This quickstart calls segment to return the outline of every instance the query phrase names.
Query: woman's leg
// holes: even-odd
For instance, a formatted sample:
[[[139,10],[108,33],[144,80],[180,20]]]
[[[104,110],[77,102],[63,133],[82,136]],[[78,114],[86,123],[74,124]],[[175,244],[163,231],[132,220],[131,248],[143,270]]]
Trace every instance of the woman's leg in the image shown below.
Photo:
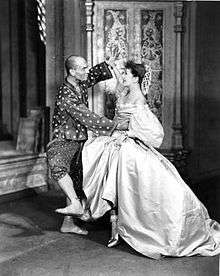
[[[107,246],[110,247],[108,248],[113,247],[119,244],[119,240],[118,227],[118,218],[117,214],[116,209],[112,209],[110,213],[111,230],[111,236],[110,241],[109,239]]]

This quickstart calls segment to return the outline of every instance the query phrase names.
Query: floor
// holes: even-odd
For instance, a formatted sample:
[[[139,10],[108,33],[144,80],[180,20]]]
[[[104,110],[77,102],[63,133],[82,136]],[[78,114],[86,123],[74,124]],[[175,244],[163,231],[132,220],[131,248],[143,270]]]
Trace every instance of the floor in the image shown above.
[[[64,205],[64,199],[57,191],[50,191],[46,193],[41,193],[31,197],[0,204],[0,275],[8,276],[12,275],[33,276],[37,275],[41,276],[48,275],[60,276],[79,275],[117,275],[182,276],[218,276],[218,272],[219,260],[218,256],[213,257],[166,258],[159,260],[153,260],[138,254],[125,243],[120,244],[117,248],[110,249],[105,246],[109,236],[109,231],[108,218],[106,217],[94,223],[89,223],[85,225],[89,231],[89,236],[82,236],[71,234],[63,234],[58,231],[62,221],[62,216],[55,213],[54,209]]]

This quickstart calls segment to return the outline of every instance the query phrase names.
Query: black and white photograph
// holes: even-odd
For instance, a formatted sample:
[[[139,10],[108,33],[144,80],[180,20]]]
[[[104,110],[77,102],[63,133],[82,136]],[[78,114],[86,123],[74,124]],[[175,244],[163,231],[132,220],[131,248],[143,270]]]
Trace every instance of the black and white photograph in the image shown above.
[[[220,1],[128,0],[0,0],[0,276],[140,276],[220,276]]]

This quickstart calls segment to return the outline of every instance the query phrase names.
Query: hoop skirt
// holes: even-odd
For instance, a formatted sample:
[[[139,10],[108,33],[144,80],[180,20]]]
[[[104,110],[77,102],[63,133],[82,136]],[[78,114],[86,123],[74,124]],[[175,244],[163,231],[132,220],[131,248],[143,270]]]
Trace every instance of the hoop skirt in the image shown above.
[[[124,104],[119,106],[116,115],[119,119],[130,118],[129,131],[115,131],[111,137],[105,136],[93,137],[86,142],[83,151],[84,191],[87,197],[93,219],[99,218],[111,209],[111,204],[118,207],[118,225],[119,235],[132,247],[140,253],[152,258],[157,259],[163,256],[190,256],[194,255],[211,256],[220,254],[220,226],[217,222],[210,219],[207,210],[183,180],[172,163],[163,156],[155,149],[161,145],[164,133],[161,125],[157,118],[150,110],[147,104],[141,105]]]

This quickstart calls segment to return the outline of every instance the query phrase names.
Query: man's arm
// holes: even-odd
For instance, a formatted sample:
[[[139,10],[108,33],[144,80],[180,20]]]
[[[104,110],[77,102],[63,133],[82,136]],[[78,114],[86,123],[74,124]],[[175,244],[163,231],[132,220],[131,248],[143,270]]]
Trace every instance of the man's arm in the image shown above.
[[[97,135],[101,135],[110,136],[117,126],[117,122],[109,119],[103,116],[100,116],[93,112],[88,109],[85,104],[82,103],[78,98],[73,95],[67,95],[69,96],[64,98],[61,104],[63,108],[67,111],[73,119],[78,121],[90,130],[97,134]],[[123,124],[122,127],[124,127]]]
[[[90,87],[101,81],[103,81],[109,79],[113,77],[111,71],[110,72],[109,65],[105,62],[101,62],[103,63],[98,64],[90,69],[89,72],[89,74],[87,80],[85,82],[88,88],[89,87]]]

